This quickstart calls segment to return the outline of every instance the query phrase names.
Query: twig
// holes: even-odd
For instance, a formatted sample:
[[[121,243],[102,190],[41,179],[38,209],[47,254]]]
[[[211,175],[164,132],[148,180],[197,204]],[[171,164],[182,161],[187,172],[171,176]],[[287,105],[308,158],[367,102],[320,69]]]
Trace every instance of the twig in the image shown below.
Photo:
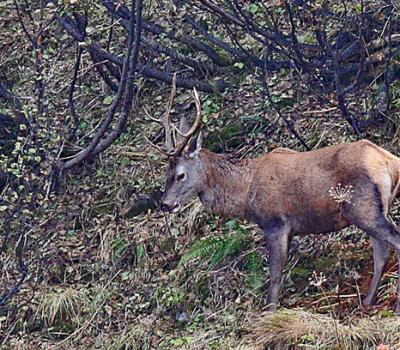
[[[280,110],[275,107],[275,103],[273,101],[271,94],[269,90],[266,72],[266,70],[262,73],[264,73],[262,77],[262,82],[264,89],[265,96],[266,96],[270,103],[274,108],[278,115],[285,123],[291,132],[299,141],[307,151],[311,150],[311,148],[299,134],[295,129],[291,123],[286,119],[280,111]]]
[[[78,75],[80,64],[82,53],[83,52],[82,48],[78,45],[77,50],[77,55],[74,67],[74,72],[69,91],[68,97],[68,101],[72,117],[73,117],[73,125],[72,129],[67,138],[67,140],[71,142],[71,141],[75,140],[77,131],[79,126],[79,118],[76,112],[74,100],[73,96]]]

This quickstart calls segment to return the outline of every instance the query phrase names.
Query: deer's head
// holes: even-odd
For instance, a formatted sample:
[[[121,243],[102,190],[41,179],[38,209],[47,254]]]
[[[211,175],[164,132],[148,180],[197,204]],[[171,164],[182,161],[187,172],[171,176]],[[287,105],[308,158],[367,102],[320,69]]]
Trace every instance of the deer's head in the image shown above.
[[[200,134],[192,140],[179,156],[170,157],[167,172],[167,176],[164,195],[161,201],[162,206],[162,210],[173,212],[177,212],[181,209],[183,205],[199,193],[202,189],[205,182],[205,178],[202,160],[199,155],[199,152],[201,148],[201,137]]]
[[[165,211],[169,211],[174,213],[179,212],[183,205],[200,192],[204,186],[205,180],[203,165],[200,155],[201,145],[201,134],[197,132],[200,126],[201,120],[201,111],[200,100],[197,91],[194,89],[194,97],[196,108],[196,118],[192,126],[189,127],[185,118],[181,118],[179,127],[174,126],[171,121],[170,113],[176,91],[175,82],[173,82],[173,88],[168,103],[166,112],[160,119],[156,119],[147,114],[150,119],[157,122],[164,128],[165,142],[161,147],[149,142],[162,153],[168,156],[169,160],[165,190],[164,194],[161,201],[161,209]]]

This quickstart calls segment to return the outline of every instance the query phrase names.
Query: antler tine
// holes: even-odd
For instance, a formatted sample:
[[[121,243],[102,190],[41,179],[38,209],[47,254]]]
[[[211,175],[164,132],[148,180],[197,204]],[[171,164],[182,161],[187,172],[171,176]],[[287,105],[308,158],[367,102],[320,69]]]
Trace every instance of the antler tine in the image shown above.
[[[183,138],[182,142],[178,145],[174,155],[179,155],[187,144],[192,136],[193,136],[200,126],[201,124],[201,105],[198,93],[195,87],[194,89],[194,97],[196,108],[196,118],[193,124],[187,133],[182,133],[179,129],[174,126],[173,126],[179,135],[183,137]]]
[[[149,113],[144,109],[146,114],[149,119],[161,125],[164,129],[165,138],[165,142],[164,147],[157,146],[146,138],[147,141],[154,147],[161,152],[169,156],[174,155],[174,145],[172,137],[172,128],[170,116],[170,113],[172,109],[173,103],[176,93],[176,73],[173,76],[171,93],[169,97],[166,110],[162,117],[157,119],[149,115]]]
[[[172,109],[173,103],[176,93],[176,72],[173,76],[171,93],[170,94],[169,99],[167,105],[167,109],[162,118],[161,118],[163,123],[162,124],[165,130],[165,145],[168,150],[168,151],[173,152],[174,148],[174,145],[172,137],[172,131],[171,124],[170,113]]]
[[[174,151],[172,150],[167,150],[162,147],[161,147],[157,145],[151,141],[145,136],[144,137],[145,139],[149,144],[160,152],[168,156],[172,156],[174,155]]]

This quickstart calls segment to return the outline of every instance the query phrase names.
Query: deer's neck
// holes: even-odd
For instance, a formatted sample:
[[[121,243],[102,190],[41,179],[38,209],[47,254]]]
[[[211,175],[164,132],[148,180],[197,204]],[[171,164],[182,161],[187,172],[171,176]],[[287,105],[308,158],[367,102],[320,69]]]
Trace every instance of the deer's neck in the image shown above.
[[[219,155],[209,151],[205,150],[200,153],[204,167],[206,182],[202,192],[200,194],[200,198],[203,204],[209,209],[215,212],[229,216],[241,218],[245,218],[246,208],[246,200],[247,196],[253,176],[253,160],[244,160],[234,161],[229,159],[224,155]]]

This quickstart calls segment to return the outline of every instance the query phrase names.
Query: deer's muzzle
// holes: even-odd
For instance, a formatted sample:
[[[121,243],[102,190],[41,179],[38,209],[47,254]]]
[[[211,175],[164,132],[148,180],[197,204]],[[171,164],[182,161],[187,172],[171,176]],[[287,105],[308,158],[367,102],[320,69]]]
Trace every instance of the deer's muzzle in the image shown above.
[[[161,202],[161,210],[163,211],[167,211],[173,213],[174,213],[178,212],[181,208],[181,204],[177,202],[170,202],[163,200]]]

